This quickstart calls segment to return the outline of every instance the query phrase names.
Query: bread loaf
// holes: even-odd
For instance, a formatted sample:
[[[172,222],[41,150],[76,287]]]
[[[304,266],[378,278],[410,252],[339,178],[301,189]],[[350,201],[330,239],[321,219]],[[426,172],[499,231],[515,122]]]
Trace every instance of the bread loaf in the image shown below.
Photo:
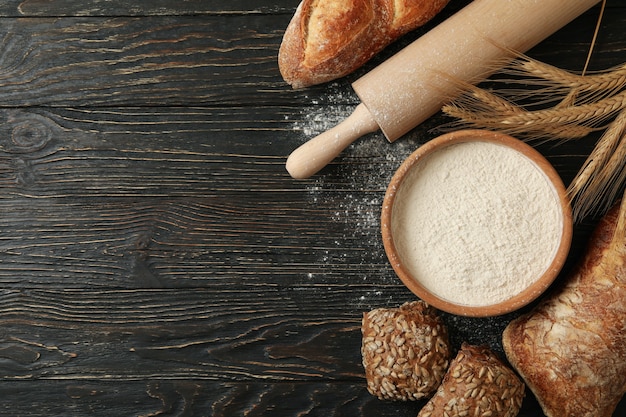
[[[452,362],[437,392],[422,409],[416,417],[464,416],[515,417],[519,413],[525,393],[525,387],[523,383],[511,369],[506,365],[486,346],[475,346],[464,343],[459,352]]]
[[[362,328],[362,359],[366,377],[368,391],[380,399],[414,401],[429,396],[437,389],[447,369],[450,353],[447,329],[435,310],[419,299],[418,301],[408,302],[397,308],[377,308],[363,315]]]
[[[616,206],[603,218],[595,230],[586,253],[581,262],[558,290],[547,298],[530,313],[511,322],[503,333],[503,345],[508,359],[526,382],[548,417],[611,417],[626,388],[626,201],[621,208]]]
[[[447,4],[449,0],[302,0],[284,34],[278,57],[279,68],[284,80],[295,88],[301,88],[330,81],[351,73],[396,39],[430,20]]]

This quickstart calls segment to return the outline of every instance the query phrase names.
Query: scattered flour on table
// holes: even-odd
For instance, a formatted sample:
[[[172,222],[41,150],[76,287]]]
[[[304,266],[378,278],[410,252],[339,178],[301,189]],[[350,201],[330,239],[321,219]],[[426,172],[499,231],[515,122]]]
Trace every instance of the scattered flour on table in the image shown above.
[[[333,165],[333,169],[316,175],[308,180],[308,195],[312,204],[322,207],[327,207],[331,220],[341,226],[336,230],[342,230],[342,235],[336,237],[336,249],[327,251],[320,260],[321,264],[331,263],[338,258],[350,258],[351,262],[355,262],[354,255],[360,253],[363,273],[361,280],[366,283],[372,272],[376,271],[376,282],[384,284],[400,284],[399,279],[390,268],[385,276],[379,276],[380,266],[388,262],[384,250],[380,229],[380,216],[386,188],[393,175],[404,159],[420,145],[414,140],[399,140],[390,144],[380,131],[359,139],[339,155],[342,163]],[[301,133],[303,143],[335,126],[347,118],[357,105],[344,105],[352,100],[348,93],[336,93],[325,97],[324,104],[313,105],[303,111],[300,120],[293,122],[292,130]],[[381,297],[382,291],[374,291],[369,296]],[[360,248],[358,252],[344,250],[342,254],[342,248]],[[359,296],[359,302],[366,304],[367,296]],[[316,274],[309,273],[307,278],[314,279]]]

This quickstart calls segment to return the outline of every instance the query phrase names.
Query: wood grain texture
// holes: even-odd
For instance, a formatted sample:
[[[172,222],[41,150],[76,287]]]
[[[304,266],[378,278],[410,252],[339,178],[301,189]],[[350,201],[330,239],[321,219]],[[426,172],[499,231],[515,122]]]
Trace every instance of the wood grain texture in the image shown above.
[[[383,403],[363,391],[360,385],[342,382],[326,383],[265,383],[261,381],[248,383],[228,382],[219,383],[200,380],[155,380],[150,382],[136,381],[125,382],[57,381],[46,381],[42,383],[18,382],[0,383],[0,390],[8,396],[0,408],[0,413],[6,411],[15,415],[33,415],[32,409],[40,410],[40,415],[104,415],[127,416],[200,416],[228,417],[245,415],[259,417],[270,415],[319,415],[372,416],[415,415],[420,403]],[[39,392],[37,396],[26,394],[29,392]],[[126,402],[120,402],[120,397],[127,398]],[[335,401],[335,397],[342,397],[340,402]]]
[[[180,17],[158,16],[139,18],[116,17],[104,18],[49,18],[5,19],[0,40],[0,92],[3,106],[66,105],[92,105],[107,106],[132,103],[163,105],[190,105],[200,103],[231,105],[257,105],[273,100],[273,96],[290,96],[292,92],[285,90],[275,63],[275,54],[281,39],[282,30],[262,31],[267,27],[280,28],[288,22],[288,16],[278,15],[246,16],[221,16]]]
[[[255,106],[307,102],[322,102],[328,90],[322,86],[304,91],[292,91],[281,79],[276,64],[276,57],[283,29],[291,16],[280,14],[251,15],[114,17],[49,19],[43,18],[5,19],[0,37],[0,95],[3,99],[1,105],[7,107],[42,106],[73,106],[174,105],[179,106],[200,105]],[[536,54],[540,59],[549,50],[551,59],[580,63],[584,58],[588,43],[572,44],[571,38],[580,39],[580,26],[588,27],[590,42],[595,14],[589,13],[536,49]],[[608,58],[594,61],[593,65],[617,65],[620,61],[613,56],[619,49],[620,39],[607,35],[598,49],[597,55],[607,54]],[[337,82],[338,88],[347,88],[348,82],[399,48],[400,42],[355,75]],[[608,13],[606,25],[617,27],[625,23],[622,15]],[[566,61],[560,54],[571,55]]]
[[[359,416],[371,417],[382,416],[415,416],[422,403],[382,402],[363,391],[360,385],[344,382],[322,383],[301,383],[227,382],[219,383],[202,380],[155,380],[150,382],[136,381],[106,381],[102,382],[82,381],[47,380],[39,382],[22,381],[0,382],[0,390],[8,396],[0,407],[0,412],[9,415],[34,415],[32,410],[39,410],[38,415],[104,415],[127,416],[204,416],[227,417],[243,415],[257,417],[270,415]],[[517,417],[537,417],[526,410],[538,406],[532,398],[525,398],[524,407]],[[128,402],[120,402],[120,397],[127,398]],[[341,397],[340,403],[335,401],[335,397]],[[35,391],[39,395],[29,395]]]
[[[300,0],[286,0],[278,3],[259,0],[214,0],[210,1],[196,0],[179,1],[175,0],[155,0],[148,2],[129,2],[122,0],[92,0],[88,2],[77,0],[58,0],[54,1],[42,0],[6,0],[0,6],[0,15],[11,16],[42,16],[46,17],[55,16],[71,17],[76,16],[143,16],[166,15],[172,16],[217,14],[221,15],[236,14],[291,14]]]
[[[348,113],[358,103],[349,82],[421,34],[420,30],[402,39],[358,72],[334,83],[294,92],[281,79],[275,62],[281,36],[298,1],[141,1],[11,0],[0,3],[0,289],[0,415],[17,416],[231,416],[242,415],[381,416],[415,415],[421,403],[382,403],[366,392],[360,361],[360,319],[362,312],[381,306],[393,307],[413,298],[388,266],[379,234],[379,215],[386,184],[404,157],[433,136],[446,120],[439,114],[391,146],[379,133],[362,138],[316,177],[294,182],[284,170],[285,157],[304,140]],[[575,71],[584,61],[598,9],[594,9],[534,49],[533,56]],[[592,64],[598,70],[623,62],[625,8],[611,3]],[[510,317],[476,320],[444,314],[455,347],[464,341],[489,344],[500,353],[500,333]],[[572,144],[539,146],[566,181],[572,178],[594,144],[593,137]],[[570,263],[576,260],[595,221],[591,218],[578,226]],[[538,406],[530,396],[519,416],[538,416]],[[468,1],[453,3],[438,19],[443,19]]]
[[[0,312],[4,344],[0,355],[11,363],[12,378],[69,379],[73,378],[122,380],[143,379],[183,379],[291,381],[336,379],[357,381],[361,379],[357,312],[348,308],[338,309],[335,301],[346,294],[346,288],[335,288],[332,296],[322,299],[311,297],[307,303],[303,296],[316,294],[319,290],[313,287],[281,288],[272,284],[240,286],[232,284],[224,288],[160,290],[76,290],[54,291],[38,290],[3,291],[0,295],[3,307]],[[353,346],[351,353],[342,351],[346,346]]]

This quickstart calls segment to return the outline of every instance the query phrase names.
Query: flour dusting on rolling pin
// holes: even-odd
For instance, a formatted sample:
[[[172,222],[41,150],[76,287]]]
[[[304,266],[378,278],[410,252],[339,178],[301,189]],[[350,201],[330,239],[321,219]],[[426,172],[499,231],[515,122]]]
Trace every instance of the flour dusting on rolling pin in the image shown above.
[[[362,102],[348,118],[333,128],[312,139],[294,151],[288,158],[286,168],[293,178],[307,178],[319,171],[355,140],[365,134],[381,130],[390,142],[395,141],[441,109],[443,104],[455,96],[457,87],[449,80],[456,79],[471,83],[478,83],[490,75],[495,63],[505,58],[508,51],[525,52],[601,1],[596,0],[475,0],[469,5],[424,35],[382,64],[355,82],[352,86]]]

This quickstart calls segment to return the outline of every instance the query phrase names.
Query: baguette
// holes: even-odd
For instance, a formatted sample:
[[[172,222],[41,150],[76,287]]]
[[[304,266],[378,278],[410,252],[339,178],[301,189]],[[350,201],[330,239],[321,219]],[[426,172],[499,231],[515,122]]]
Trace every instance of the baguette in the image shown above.
[[[401,36],[429,21],[447,4],[449,0],[303,0],[299,5],[286,30],[279,50],[278,59],[279,68],[284,80],[294,88],[301,88],[323,83],[342,77],[354,71],[387,46]]]
[[[503,334],[503,344],[507,358],[524,379],[548,417],[611,417],[626,388],[626,198],[620,207],[616,206],[603,217],[592,235],[585,256],[560,288],[531,312],[516,319],[507,326]]]

